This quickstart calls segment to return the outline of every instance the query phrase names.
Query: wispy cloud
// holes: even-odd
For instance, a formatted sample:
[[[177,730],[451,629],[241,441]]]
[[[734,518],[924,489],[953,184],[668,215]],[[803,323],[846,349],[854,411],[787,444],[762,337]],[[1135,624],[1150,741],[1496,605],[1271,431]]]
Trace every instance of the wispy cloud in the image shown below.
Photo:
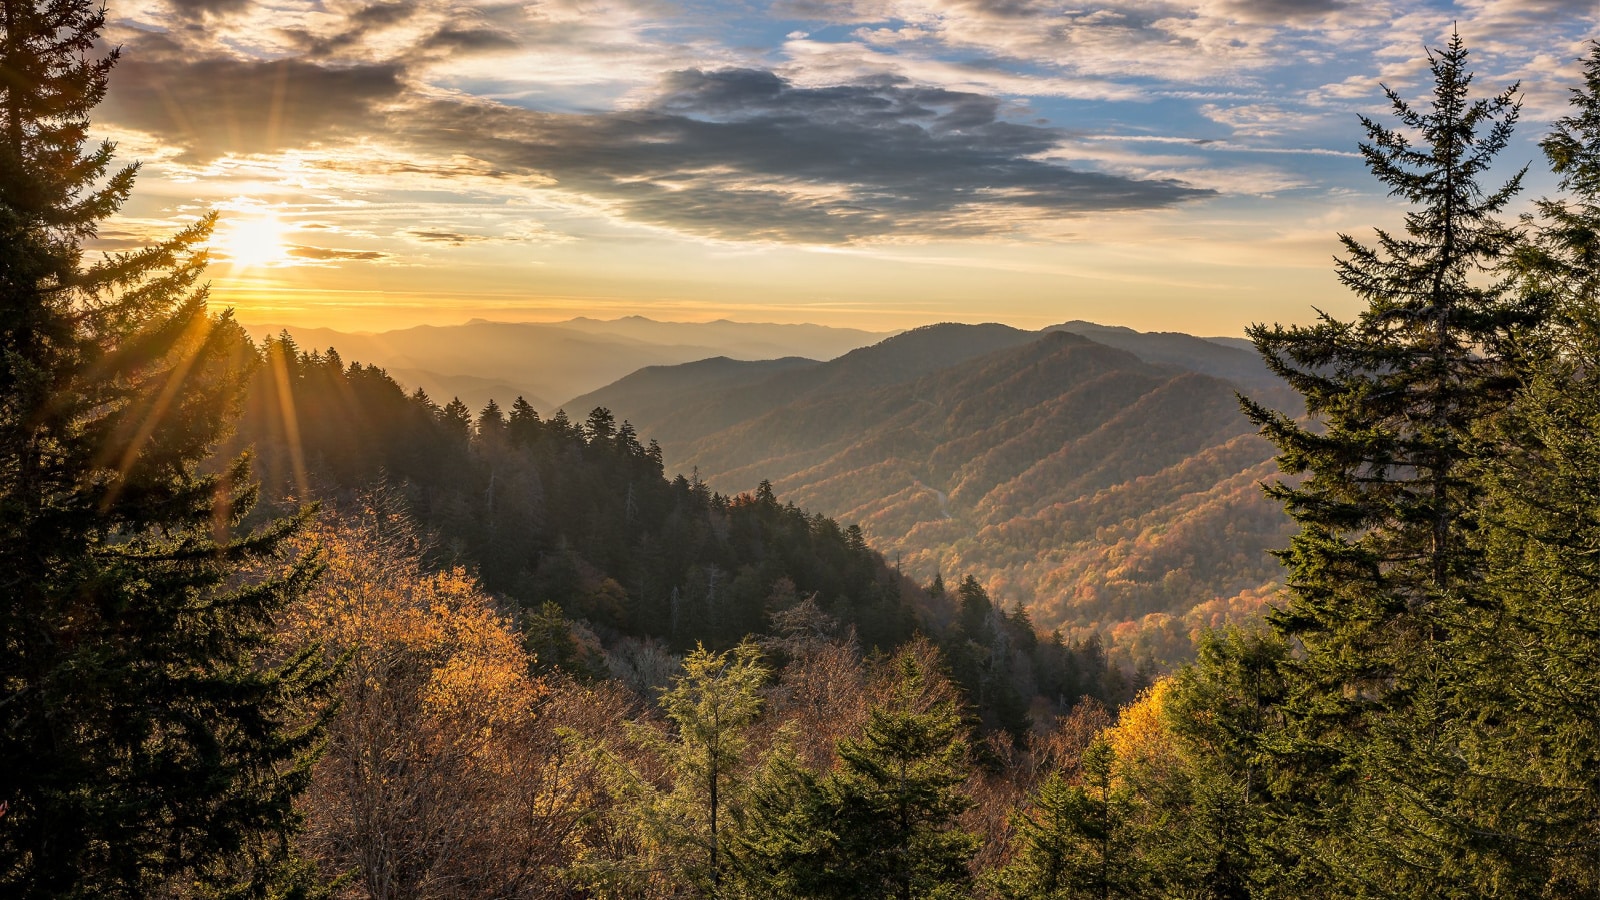
[[[376,261],[390,258],[390,254],[381,251],[367,250],[356,250],[329,248],[301,245],[292,245],[285,250],[288,256],[299,259],[327,262],[346,261]]]
[[[101,236],[102,249],[132,246],[167,223],[245,194],[264,198],[299,239],[277,275],[422,272],[468,258],[498,289],[517,295],[531,269],[561,258],[589,268],[691,245],[722,257],[786,246],[874,251],[920,245],[1101,246],[1110,234],[1144,234],[1159,248],[1185,228],[1219,229],[1216,209],[1247,207],[1264,222],[1290,194],[1302,210],[1357,195],[1368,210],[1387,202],[1353,156],[1356,112],[1383,114],[1382,83],[1415,97],[1427,91],[1426,49],[1461,29],[1485,92],[1522,81],[1526,137],[1566,110],[1566,93],[1599,13],[1592,0],[782,0],[769,5],[705,0],[130,0],[114,9],[108,43],[125,47],[97,123],[124,156],[145,161],[137,209]],[[562,289],[571,291],[587,270],[567,269]],[[1055,261],[1005,270],[1054,271]],[[1115,259],[1134,253],[1122,238]]]

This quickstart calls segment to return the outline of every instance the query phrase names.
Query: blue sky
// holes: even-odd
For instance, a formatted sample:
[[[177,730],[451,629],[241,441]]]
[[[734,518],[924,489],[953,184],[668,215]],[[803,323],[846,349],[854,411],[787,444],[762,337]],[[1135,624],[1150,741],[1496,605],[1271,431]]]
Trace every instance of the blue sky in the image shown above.
[[[103,234],[108,249],[142,242],[211,207],[225,216],[215,244],[214,296],[248,320],[369,329],[479,317],[536,320],[579,314],[822,322],[884,329],[951,319],[1037,325],[1077,318],[1149,328],[1232,335],[1250,321],[1303,319],[1313,304],[1339,311],[1354,308],[1331,276],[1336,233],[1396,224],[1400,213],[1354,157],[1358,114],[1385,115],[1380,82],[1414,98],[1428,91],[1426,50],[1461,29],[1484,95],[1521,81],[1524,120],[1504,171],[1534,162],[1528,197],[1553,190],[1533,144],[1563,108],[1600,13],[1593,0],[1378,0],[1113,0],[780,0],[776,3],[634,0],[255,2],[248,0],[137,0],[112,6],[109,39],[124,48],[98,127],[143,167],[136,201]]]

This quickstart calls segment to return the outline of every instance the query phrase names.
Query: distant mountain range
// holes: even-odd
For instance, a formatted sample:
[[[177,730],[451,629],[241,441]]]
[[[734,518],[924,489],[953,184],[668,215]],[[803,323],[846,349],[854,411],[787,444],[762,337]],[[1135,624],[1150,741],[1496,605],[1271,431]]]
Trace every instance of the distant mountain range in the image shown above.
[[[976,574],[999,600],[1028,603],[1037,624],[1080,634],[1096,630],[1129,655],[1175,658],[1185,654],[1192,630],[1255,615],[1280,574],[1266,550],[1287,543],[1287,523],[1280,509],[1260,496],[1258,482],[1272,476],[1271,450],[1239,412],[1236,390],[1288,407],[1295,399],[1252,354],[1232,342],[1071,322],[1035,333],[999,325],[937,325],[906,332],[826,362],[713,358],[682,365],[648,367],[563,405],[576,417],[601,405],[664,445],[669,470],[693,471],[722,492],[748,491],[767,478],[782,498],[846,521],[860,522],[874,544],[916,576]]]
[[[729,322],[687,323],[661,322],[637,316],[611,320],[579,318],[557,323],[509,323],[475,320],[458,326],[426,326],[372,333],[266,324],[244,326],[255,340],[287,330],[304,350],[336,348],[345,360],[379,365],[409,389],[420,386],[441,403],[458,396],[475,411],[492,398],[507,407],[519,394],[544,413],[555,411],[551,401],[593,390],[644,366],[677,364],[719,356],[748,361],[798,356],[822,361],[881,340],[889,334],[826,326]]]
[[[1032,332],[1003,325],[936,325],[892,335],[811,325],[664,322],[632,317],[608,321],[580,318],[558,323],[471,323],[370,333],[287,327],[303,349],[337,348],[345,360],[377,363],[408,387],[420,386],[441,403],[457,395],[476,411],[491,397],[506,407],[520,394],[547,417],[559,406],[578,422],[599,405],[663,445],[668,471],[693,472],[724,493],[745,492],[770,479],[782,499],[864,527],[873,544],[919,578],[975,574],[1002,602],[1028,604],[1037,624],[1079,636],[1097,631],[1127,656],[1175,659],[1185,655],[1193,630],[1255,615],[1274,587],[1280,568],[1265,552],[1288,541],[1286,517],[1259,494],[1258,482],[1272,476],[1271,452],[1238,411],[1236,390],[1288,409],[1295,401],[1242,339],[1154,333],[1075,321]],[[246,326],[258,340],[282,326]]]

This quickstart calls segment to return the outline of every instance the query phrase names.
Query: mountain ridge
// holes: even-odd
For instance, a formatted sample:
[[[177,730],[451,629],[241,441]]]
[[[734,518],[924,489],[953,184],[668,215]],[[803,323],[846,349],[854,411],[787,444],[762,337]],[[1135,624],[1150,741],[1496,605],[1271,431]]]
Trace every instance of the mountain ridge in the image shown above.
[[[611,384],[644,366],[680,364],[720,356],[748,360],[794,357],[833,358],[861,344],[881,340],[883,334],[827,326],[736,323],[662,323],[640,317],[630,321],[575,319],[560,323],[475,321],[459,325],[428,325],[366,333],[270,324],[244,325],[246,332],[258,342],[286,330],[298,344],[309,349],[337,348],[343,358],[402,373],[407,390],[422,386],[445,402],[457,394],[475,411],[494,398],[505,409],[520,395],[558,400]]]
[[[1002,326],[945,325],[907,332],[835,360],[731,386],[755,372],[728,368],[721,392],[700,386],[699,406],[722,410],[708,417],[663,393],[656,409],[609,407],[648,435],[661,437],[669,468],[695,472],[716,490],[747,492],[766,479],[784,498],[862,526],[872,543],[919,578],[975,574],[1005,603],[1028,603],[1037,623],[1080,637],[1099,632],[1122,653],[1179,657],[1187,651],[1187,634],[1216,618],[1253,616],[1271,592],[1279,567],[1265,551],[1287,541],[1286,518],[1256,487],[1275,471],[1270,448],[1238,410],[1236,392],[1272,393],[1273,385],[1240,359],[1242,352],[1185,335],[1113,334],[1143,349],[1147,358],[1084,335],[1082,323],[1029,332]],[[754,409],[721,409],[723,398],[746,395],[773,401]],[[1174,355],[1189,354],[1215,370],[1240,374],[1236,380],[1184,367]],[[598,407],[617,395],[607,388],[579,399]]]

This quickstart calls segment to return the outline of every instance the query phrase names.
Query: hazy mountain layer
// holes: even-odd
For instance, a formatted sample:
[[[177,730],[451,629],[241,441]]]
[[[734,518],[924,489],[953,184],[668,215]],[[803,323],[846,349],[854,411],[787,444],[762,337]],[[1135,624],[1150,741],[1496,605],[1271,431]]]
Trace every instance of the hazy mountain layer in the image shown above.
[[[378,365],[388,370],[409,389],[421,386],[442,402],[456,395],[476,411],[491,397],[507,408],[520,393],[543,412],[553,412],[548,401],[533,399],[571,397],[610,383],[644,366],[671,365],[720,356],[746,360],[785,357],[832,358],[848,350],[883,339],[884,334],[811,325],[779,325],[720,321],[708,323],[668,323],[633,317],[611,321],[576,319],[561,323],[498,323],[479,320],[456,326],[425,326],[375,333],[349,333],[327,329],[274,325],[246,326],[255,340],[287,330],[306,350],[336,347],[345,360]]]
[[[827,360],[883,339],[893,332],[875,332],[810,324],[771,324],[735,322],[723,319],[700,323],[662,322],[637,315],[611,320],[603,320],[581,317],[558,323],[561,327],[593,334],[625,338],[661,345],[712,345],[721,349],[722,354],[738,359],[757,360],[795,356]]]
[[[1278,386],[1279,382],[1270,372],[1247,340],[1240,338],[1201,338],[1182,333],[1170,332],[1145,333],[1119,326],[1106,326],[1080,321],[1073,321],[1044,330],[1068,332],[1081,335],[1102,344],[1131,352],[1147,362],[1170,365],[1232,381],[1243,387]]]
[[[1041,335],[998,326],[942,325],[908,332],[827,363],[799,364],[773,375],[750,364],[716,361],[643,372],[568,404],[575,409],[604,405],[663,442],[669,469],[695,469],[718,490],[744,491],[769,478],[781,497],[863,526],[875,545],[919,577],[975,573],[999,600],[1029,603],[1039,625],[1103,631],[1122,649],[1181,655],[1191,629],[1254,613],[1280,569],[1264,551],[1288,540],[1282,511],[1261,497],[1258,482],[1272,474],[1271,451],[1239,413],[1235,392],[1243,382],[1267,382],[1260,365],[1236,349],[1183,335],[1147,335],[1073,322]],[[1080,329],[1140,350],[1160,364],[1066,331]],[[1237,373],[1232,381],[1192,369]]]
[[[848,394],[905,382],[966,359],[1001,348],[1020,346],[1038,337],[1033,333],[997,324],[974,325],[940,324],[905,332],[868,347],[858,349],[825,364],[796,365],[778,375],[751,364],[681,367],[703,377],[695,383],[671,369],[658,369],[568,401],[564,407],[578,414],[603,405],[667,447],[668,459],[682,459],[687,446],[702,437],[808,397]],[[635,399],[649,384],[668,388],[647,404]]]

